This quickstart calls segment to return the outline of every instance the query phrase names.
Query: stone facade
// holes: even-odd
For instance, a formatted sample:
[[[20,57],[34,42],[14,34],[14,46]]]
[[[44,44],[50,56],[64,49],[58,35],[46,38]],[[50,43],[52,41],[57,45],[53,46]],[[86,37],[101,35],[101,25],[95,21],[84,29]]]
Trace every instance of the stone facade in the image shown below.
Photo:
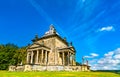
[[[75,57],[76,52],[74,46],[73,47],[72,43],[68,43],[64,37],[64,39],[59,36],[59,34],[58,34],[53,26],[54,25],[50,25],[50,28],[48,32],[47,32],[40,38],[36,35],[34,39],[32,40],[33,42],[33,44],[29,45],[27,48],[27,60],[26,62],[27,64],[23,66],[19,66],[15,67],[16,66],[11,66],[9,67],[9,71],[15,71],[21,69],[19,70],[29,71],[46,71],[44,70],[53,71],[59,71],[63,70],[68,71],[89,71],[90,69],[88,65],[84,65],[76,66],[76,62]]]

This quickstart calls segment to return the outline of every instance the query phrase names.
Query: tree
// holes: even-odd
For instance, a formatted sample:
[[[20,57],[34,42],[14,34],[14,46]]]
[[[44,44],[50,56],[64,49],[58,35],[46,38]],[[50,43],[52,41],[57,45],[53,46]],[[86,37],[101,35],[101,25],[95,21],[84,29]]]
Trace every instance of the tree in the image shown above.
[[[1,43],[0,48],[0,70],[4,70],[8,69],[8,66],[11,65],[18,65],[22,63],[23,64],[27,63],[26,62],[26,47],[19,48],[17,45],[12,44],[8,43],[9,44],[3,45]]]
[[[76,62],[77,67],[78,66],[83,64],[82,63]]]
[[[26,63],[26,53],[27,55],[26,51],[26,47],[21,47],[23,48],[18,48],[20,49],[16,50],[16,54],[14,56],[15,60],[16,58],[17,65],[20,65],[21,63],[24,64]]]
[[[15,65],[16,63],[16,62],[13,58],[13,57],[16,53],[16,51],[18,48],[19,47],[13,44],[9,44],[11,43],[4,45],[0,45],[0,70],[4,70],[8,68],[8,66],[12,64]]]

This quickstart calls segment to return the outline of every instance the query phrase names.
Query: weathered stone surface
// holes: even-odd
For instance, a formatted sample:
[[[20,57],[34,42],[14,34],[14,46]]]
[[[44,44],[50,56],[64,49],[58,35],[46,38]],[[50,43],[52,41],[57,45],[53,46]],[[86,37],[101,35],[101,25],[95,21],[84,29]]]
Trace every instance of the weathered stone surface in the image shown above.
[[[9,66],[9,71],[16,71],[16,66],[11,66],[13,65]]]
[[[32,66],[30,65],[25,65],[24,68],[25,66],[24,71],[32,71]]]
[[[24,71],[89,71],[91,70],[87,69],[87,66],[82,67],[84,66],[49,66],[51,65],[47,66],[35,65],[26,65],[22,66],[16,66],[18,67],[14,66],[10,66],[9,69],[9,71],[23,71],[24,68]]]

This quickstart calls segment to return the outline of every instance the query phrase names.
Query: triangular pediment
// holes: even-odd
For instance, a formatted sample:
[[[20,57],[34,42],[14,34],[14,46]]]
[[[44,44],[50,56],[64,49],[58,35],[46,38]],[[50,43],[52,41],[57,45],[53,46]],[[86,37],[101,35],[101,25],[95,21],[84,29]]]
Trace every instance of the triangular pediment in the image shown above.
[[[50,48],[45,46],[38,43],[33,43],[33,44],[27,47],[27,49],[37,49],[35,48],[41,49],[39,48],[45,49],[49,51],[50,49]]]
[[[33,48],[40,47],[40,44],[36,43],[33,44],[29,46],[29,48]]]

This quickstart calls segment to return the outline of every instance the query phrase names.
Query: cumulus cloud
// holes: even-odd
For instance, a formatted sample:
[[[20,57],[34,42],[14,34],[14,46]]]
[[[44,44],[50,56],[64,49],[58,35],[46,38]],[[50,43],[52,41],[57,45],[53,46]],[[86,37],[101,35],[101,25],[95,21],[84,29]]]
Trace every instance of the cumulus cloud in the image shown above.
[[[112,26],[106,26],[108,27],[102,27],[100,30],[99,28],[100,33],[102,31],[114,31],[114,27]]]
[[[115,54],[114,58],[119,59],[120,59],[120,54],[116,55]]]
[[[120,70],[120,48],[115,49],[114,51],[110,51],[110,52],[104,54],[104,57],[96,60],[97,59],[94,59],[90,61],[91,69],[96,70]]]
[[[99,56],[99,55],[95,53],[91,53],[91,56],[95,57]]]
[[[94,53],[90,53],[90,55],[88,56],[84,56],[84,58],[93,58],[99,56],[98,54]]]

